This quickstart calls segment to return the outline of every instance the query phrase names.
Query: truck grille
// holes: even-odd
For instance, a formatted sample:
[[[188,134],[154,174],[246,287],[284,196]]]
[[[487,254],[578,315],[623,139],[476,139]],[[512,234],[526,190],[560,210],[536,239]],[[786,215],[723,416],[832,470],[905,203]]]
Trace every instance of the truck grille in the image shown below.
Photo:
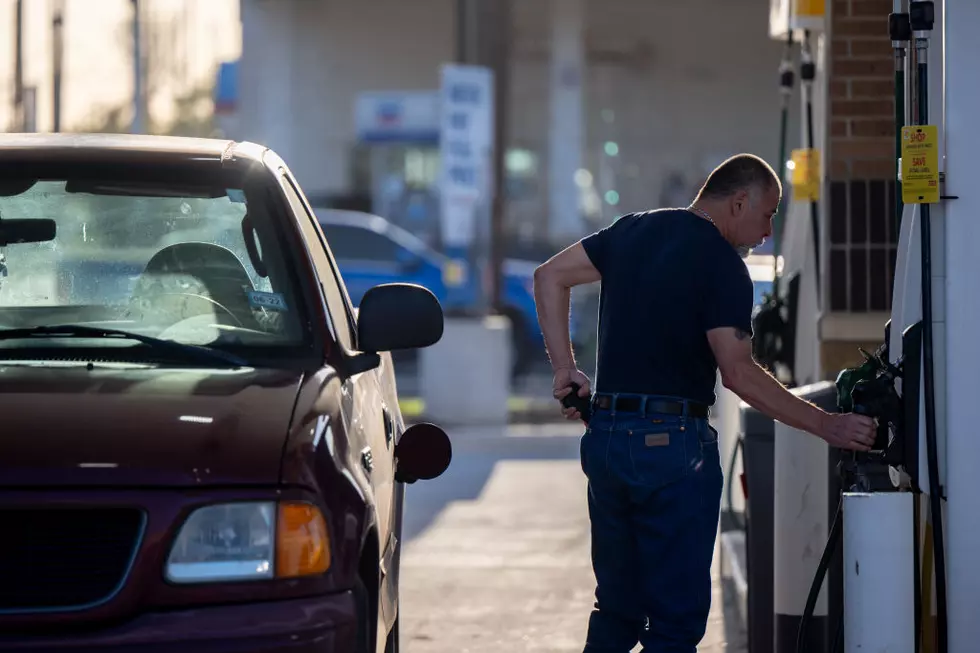
[[[25,510],[0,509],[0,613],[79,609],[108,600],[119,589],[128,573],[142,534],[144,520],[142,511],[129,508],[108,508],[104,509],[47,509]]]

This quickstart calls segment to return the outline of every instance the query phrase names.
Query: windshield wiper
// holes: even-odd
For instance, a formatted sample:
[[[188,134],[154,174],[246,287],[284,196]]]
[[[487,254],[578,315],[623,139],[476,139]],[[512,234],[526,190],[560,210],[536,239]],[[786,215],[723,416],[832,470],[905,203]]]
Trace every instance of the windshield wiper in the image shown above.
[[[0,329],[0,340],[41,337],[94,338],[112,338],[133,340],[147,345],[156,350],[169,353],[183,359],[189,359],[201,362],[221,362],[240,367],[248,366],[248,362],[228,352],[153,337],[117,329],[67,324],[63,325],[47,325],[24,328]]]

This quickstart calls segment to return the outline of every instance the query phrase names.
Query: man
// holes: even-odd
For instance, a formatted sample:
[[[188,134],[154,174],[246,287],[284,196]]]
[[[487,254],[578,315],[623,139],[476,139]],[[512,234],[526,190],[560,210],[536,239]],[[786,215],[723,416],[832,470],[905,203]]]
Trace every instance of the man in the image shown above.
[[[707,421],[719,369],[724,385],[752,405],[781,422],[823,438],[830,446],[866,451],[874,441],[874,421],[862,415],[828,413],[794,396],[753,360],[751,350],[753,285],[742,258],[772,233],[771,221],[781,198],[781,183],[772,169],[758,157],[742,153],[727,160],[711,173],[691,207],[668,209],[628,215],[556,255],[536,270],[534,291],[539,319],[554,371],[554,396],[561,401],[578,382],[582,398],[590,395],[590,381],[575,365],[568,329],[570,287],[601,280],[596,382],[592,417],[581,442],[581,463],[589,482],[588,503],[592,525],[592,558],[597,583],[595,608],[590,619],[585,653],[627,653],[640,641],[648,653],[675,652],[694,653],[705,632],[711,593],[710,573],[723,483],[716,432]],[[581,418],[576,409],[564,409],[566,418]]]

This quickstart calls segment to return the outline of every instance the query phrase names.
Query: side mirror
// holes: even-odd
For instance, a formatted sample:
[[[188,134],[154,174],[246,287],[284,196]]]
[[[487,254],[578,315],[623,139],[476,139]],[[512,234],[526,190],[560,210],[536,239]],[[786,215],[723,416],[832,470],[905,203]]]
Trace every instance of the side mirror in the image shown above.
[[[393,283],[372,287],[365,293],[360,302],[357,319],[358,347],[359,351],[374,353],[427,347],[441,340],[444,327],[442,308],[438,300],[431,291],[417,284]]]
[[[430,423],[419,423],[411,426],[404,432],[395,447],[394,457],[396,462],[395,475],[396,481],[409,484],[419,480],[431,480],[441,475],[449,466],[452,456],[452,448],[448,435],[439,427]]]

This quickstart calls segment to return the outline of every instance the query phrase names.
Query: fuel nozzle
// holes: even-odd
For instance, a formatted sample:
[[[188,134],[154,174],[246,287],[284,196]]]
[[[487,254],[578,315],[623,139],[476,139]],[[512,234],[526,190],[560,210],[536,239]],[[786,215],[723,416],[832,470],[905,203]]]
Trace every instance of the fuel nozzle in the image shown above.
[[[903,405],[895,385],[895,379],[901,376],[901,369],[887,361],[887,347],[884,345],[873,354],[860,350],[865,359],[864,363],[858,367],[844,370],[837,377],[838,402],[841,412],[852,412],[868,416],[878,420],[875,443],[869,453],[860,455],[859,459],[870,461],[884,462],[890,445],[890,426],[898,433],[902,427]]]
[[[862,350],[866,360],[864,364],[858,368],[843,371],[838,378],[839,403],[842,410],[875,418],[878,422],[874,444],[869,452],[852,452],[852,456],[842,458],[838,466],[843,486],[849,490],[863,492],[882,491],[890,488],[888,468],[893,458],[891,454],[894,442],[891,436],[893,426],[896,434],[900,433],[903,411],[903,405],[894,384],[895,378],[901,375],[899,370],[880,355],[880,350],[874,356]],[[841,395],[846,391],[846,401],[840,401]]]
[[[884,369],[887,356],[886,351],[886,346],[882,345],[873,355],[862,348],[857,348],[864,358],[864,362],[857,367],[844,369],[839,373],[835,383],[838,397],[838,406],[841,412],[855,412],[854,403],[852,396],[852,391],[857,384],[862,381],[875,379]]]
[[[873,379],[867,379],[857,382],[851,392],[854,413],[865,415],[877,419],[879,423],[874,444],[872,448],[872,454],[878,453],[883,456],[890,444],[889,435],[889,426],[900,428],[902,419],[902,405],[901,400],[894,385],[895,376],[889,372],[885,372]]]

